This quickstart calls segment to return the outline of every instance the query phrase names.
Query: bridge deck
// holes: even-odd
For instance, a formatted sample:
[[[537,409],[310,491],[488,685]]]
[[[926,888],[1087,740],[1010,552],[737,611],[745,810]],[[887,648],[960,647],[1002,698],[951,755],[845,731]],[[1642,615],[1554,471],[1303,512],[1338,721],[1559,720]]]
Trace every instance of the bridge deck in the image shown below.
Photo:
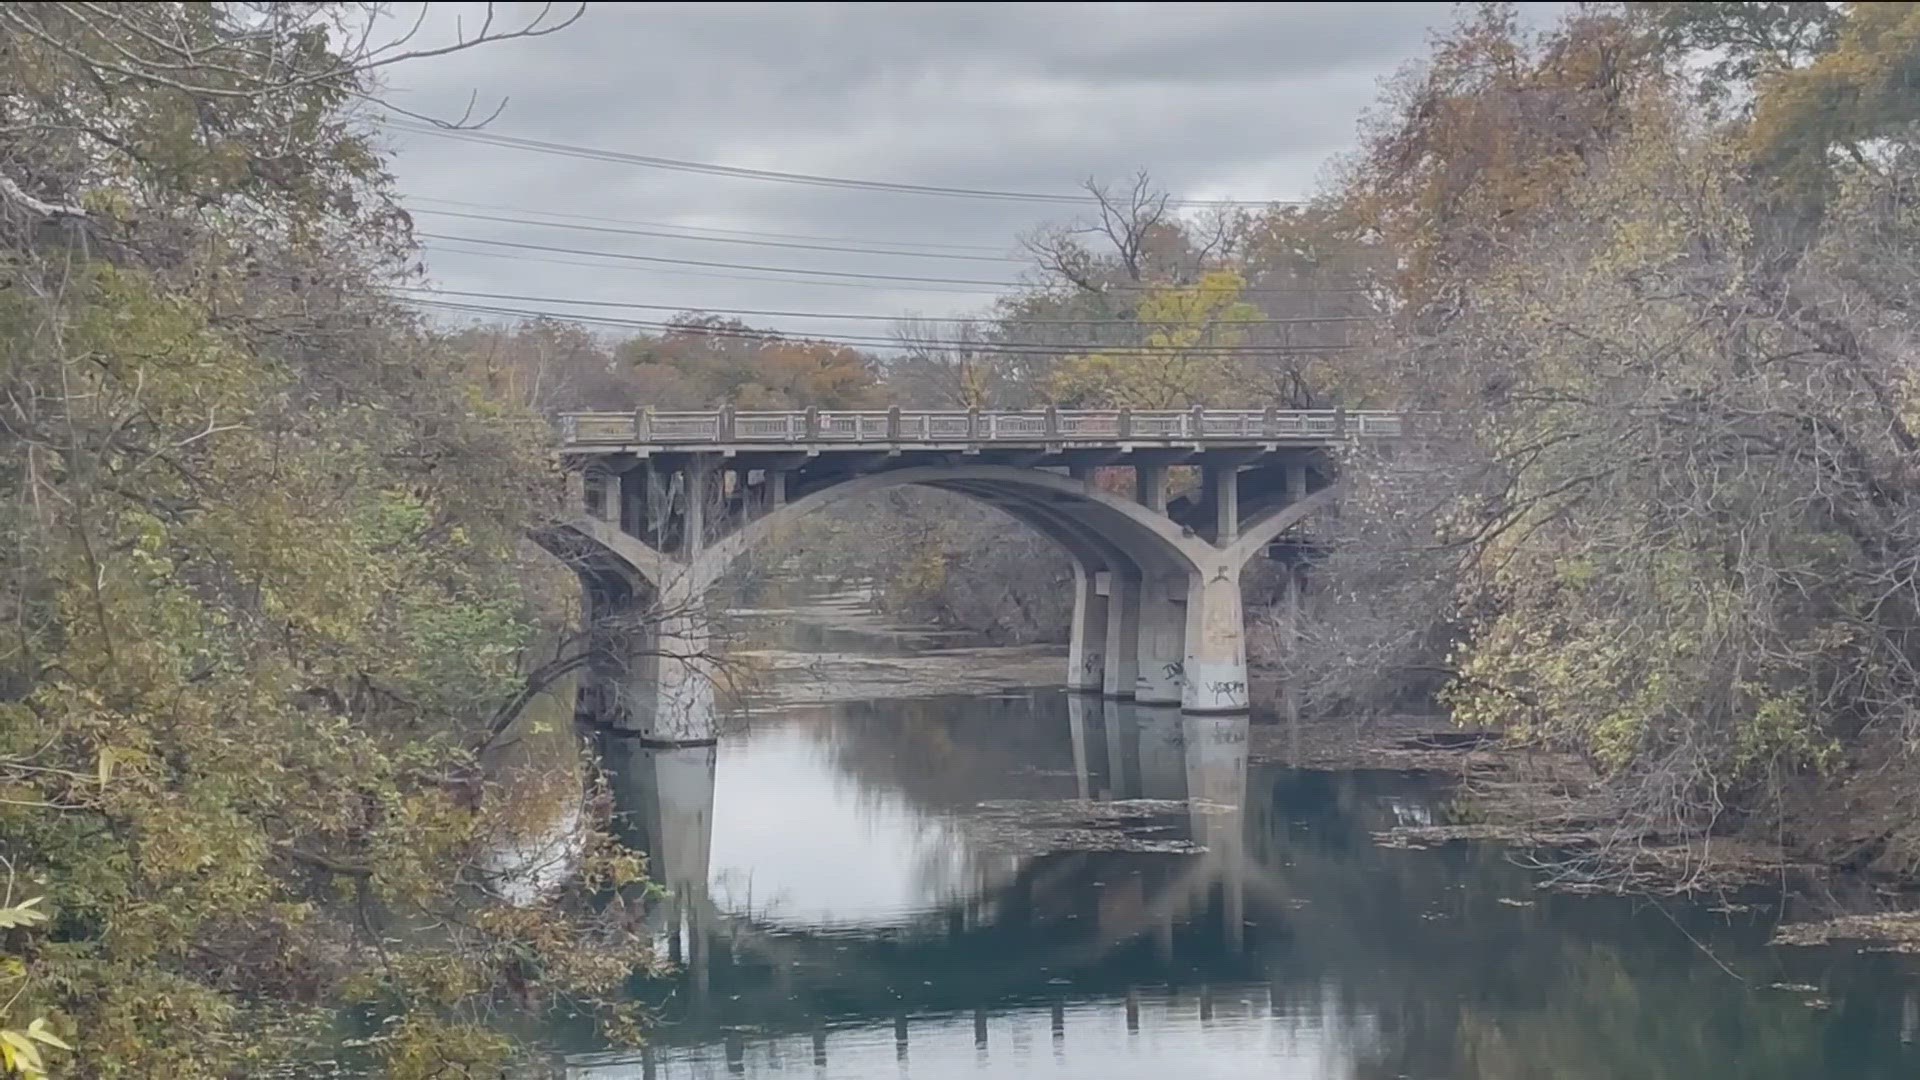
[[[910,411],[903,410],[691,411],[580,412],[561,416],[563,450],[572,453],[615,453],[657,448],[681,451],[749,447],[758,450],[803,449],[870,449],[877,445],[939,449],[1071,445],[1082,447],[1245,445],[1271,442],[1302,446],[1328,446],[1355,439],[1395,438],[1406,426],[1403,413],[1335,410],[1134,410]]]

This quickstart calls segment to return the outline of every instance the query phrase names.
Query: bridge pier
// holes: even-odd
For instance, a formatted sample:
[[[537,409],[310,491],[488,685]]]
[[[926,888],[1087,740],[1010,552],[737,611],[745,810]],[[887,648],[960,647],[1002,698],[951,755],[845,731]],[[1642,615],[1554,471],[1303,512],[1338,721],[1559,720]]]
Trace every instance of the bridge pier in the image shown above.
[[[1101,691],[1108,698],[1133,699],[1137,691],[1141,578],[1136,568],[1125,567],[1109,572],[1105,639],[1105,661]]]
[[[624,721],[620,728],[639,735],[647,743],[664,746],[694,746],[713,743],[718,738],[718,714],[714,664],[704,598],[684,578],[661,590],[661,600],[646,631],[638,636],[638,663],[631,665],[634,676],[623,689]]]
[[[1221,565],[1210,574],[1192,574],[1185,611],[1183,674],[1180,702],[1185,711],[1195,713],[1235,713],[1249,710],[1247,663],[1239,568]]]
[[[1181,704],[1185,680],[1184,653],[1186,583],[1169,574],[1149,574],[1144,578],[1139,600],[1134,700],[1144,705]]]
[[[1066,683],[1067,689],[1100,693],[1105,685],[1111,580],[1110,571],[1094,571],[1077,558],[1074,562],[1074,600]]]

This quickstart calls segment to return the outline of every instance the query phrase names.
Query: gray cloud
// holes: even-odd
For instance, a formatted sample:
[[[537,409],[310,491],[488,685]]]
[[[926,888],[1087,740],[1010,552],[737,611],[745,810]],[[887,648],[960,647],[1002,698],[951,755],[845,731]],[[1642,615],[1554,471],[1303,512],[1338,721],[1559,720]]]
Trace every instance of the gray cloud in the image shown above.
[[[1449,4],[975,5],[595,5],[578,25],[552,37],[504,44],[394,70],[391,98],[409,109],[455,116],[473,93],[510,102],[490,132],[634,153],[778,170],[978,188],[1070,193],[1085,177],[1120,178],[1143,166],[1174,192],[1195,197],[1297,198],[1308,194],[1327,159],[1352,144],[1356,122],[1386,75],[1424,52],[1428,31],[1450,19]],[[1074,215],[1073,207],[838,190],[684,174],[396,133],[394,169],[425,230],[486,239],[714,261],[870,273],[1008,280],[1022,272],[1019,264],[785,250],[696,241],[604,235],[441,218],[442,200],[699,227],[854,238],[901,247],[964,243],[1012,255],[1019,232]],[[952,314],[983,309],[992,298],[970,289],[741,280],[730,271],[565,264],[593,260],[525,253],[466,254],[472,246],[430,241],[428,263],[446,288],[680,305],[887,314]],[[877,325],[769,319],[789,329],[831,334],[879,332]],[[446,37],[456,13],[471,24],[476,12],[447,4],[432,11],[431,32]]]

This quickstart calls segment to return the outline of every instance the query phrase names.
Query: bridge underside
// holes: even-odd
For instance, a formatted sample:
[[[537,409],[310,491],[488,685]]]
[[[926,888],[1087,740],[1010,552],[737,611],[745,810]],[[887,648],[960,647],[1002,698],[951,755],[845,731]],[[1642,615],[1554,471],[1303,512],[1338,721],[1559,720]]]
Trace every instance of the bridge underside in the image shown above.
[[[714,685],[723,672],[710,653],[704,598],[729,567],[767,545],[802,517],[886,488],[909,484],[950,491],[999,508],[1057,543],[1073,560],[1075,593],[1066,683],[1071,688],[1201,713],[1235,713],[1249,708],[1240,579],[1246,564],[1326,498],[1329,465],[1324,446],[1251,441],[1244,445],[1179,448],[1128,446],[994,448],[983,450],[905,449],[608,448],[567,454],[571,514],[542,540],[578,570],[590,599],[590,616],[612,646],[598,682],[606,692],[596,709],[615,726],[662,745],[709,742],[718,735]],[[1289,569],[1289,598],[1300,593]]]

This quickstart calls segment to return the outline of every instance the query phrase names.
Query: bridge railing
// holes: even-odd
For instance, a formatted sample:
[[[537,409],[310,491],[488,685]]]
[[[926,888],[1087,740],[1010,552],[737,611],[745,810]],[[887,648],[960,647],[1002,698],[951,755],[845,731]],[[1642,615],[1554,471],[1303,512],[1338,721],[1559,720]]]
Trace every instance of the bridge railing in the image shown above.
[[[1319,440],[1394,438],[1404,433],[1404,416],[1398,412],[1327,410],[1105,410],[943,411],[861,410],[741,411],[729,409],[698,411],[579,412],[561,415],[561,440],[568,446],[611,445],[754,443],[936,443],[1078,441],[1202,442],[1212,440],[1308,439]]]

